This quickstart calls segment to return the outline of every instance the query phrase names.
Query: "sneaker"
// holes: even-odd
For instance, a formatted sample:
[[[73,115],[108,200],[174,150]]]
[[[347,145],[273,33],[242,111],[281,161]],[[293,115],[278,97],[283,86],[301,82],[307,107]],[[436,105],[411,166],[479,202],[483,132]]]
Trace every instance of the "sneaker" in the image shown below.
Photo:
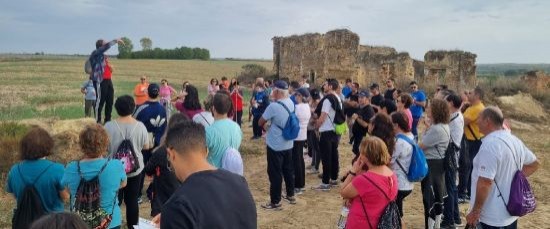
[[[306,190],[303,188],[295,188],[294,191],[295,195],[299,195],[304,194],[302,193]]]
[[[276,204],[274,204],[270,202],[269,202],[265,204],[262,204],[261,206],[262,208],[268,210],[273,210],[277,211],[282,210],[281,206],[282,206],[280,203]]]
[[[323,191],[330,191],[331,186],[329,185],[331,184],[324,184],[322,183],[317,186],[312,187],[312,190]]]
[[[336,180],[330,180],[329,185],[332,187],[337,187],[339,184],[340,183]]]
[[[289,204],[294,204],[292,205],[296,204],[296,198],[293,196],[282,196],[282,199],[286,200]]]
[[[317,169],[313,168],[312,168],[306,172],[308,173],[306,174],[318,174],[319,172]]]
[[[469,203],[469,200],[468,199],[459,197],[458,199],[458,203],[461,204],[465,204]]]
[[[143,201],[141,197],[139,197],[137,203],[138,201],[138,205],[139,204],[143,203]]]

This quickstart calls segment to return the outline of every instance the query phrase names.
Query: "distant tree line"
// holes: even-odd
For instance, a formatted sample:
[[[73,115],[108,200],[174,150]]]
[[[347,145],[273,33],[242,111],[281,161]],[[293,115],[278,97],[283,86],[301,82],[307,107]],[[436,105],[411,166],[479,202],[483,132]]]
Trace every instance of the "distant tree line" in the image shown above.
[[[126,37],[122,38],[126,45],[119,45],[118,48],[119,53],[117,58],[124,59],[180,59],[184,60],[193,59],[210,60],[210,54],[208,49],[198,48],[192,48],[183,46],[179,48],[170,49],[152,48],[153,43],[151,39],[145,37],[140,40],[140,43],[142,47],[142,51],[133,51],[133,45],[130,39]]]

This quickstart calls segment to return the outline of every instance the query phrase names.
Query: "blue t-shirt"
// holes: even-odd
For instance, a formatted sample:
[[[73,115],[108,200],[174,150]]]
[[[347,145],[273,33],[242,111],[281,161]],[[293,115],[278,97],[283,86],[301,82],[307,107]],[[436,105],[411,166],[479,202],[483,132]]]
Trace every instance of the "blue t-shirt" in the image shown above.
[[[86,89],[85,100],[96,100],[96,93],[95,89],[93,85],[93,81],[89,80],[86,80],[81,87],[81,89]]]
[[[100,205],[103,210],[110,214],[112,213],[112,220],[109,229],[121,225],[122,221],[120,208],[118,204],[118,198],[115,198],[122,182],[126,180],[126,175],[122,163],[118,160],[110,160],[99,177],[100,193]],[[76,191],[80,182],[80,178],[77,166],[77,161],[68,163],[61,182],[64,186],[69,187],[71,195],[71,207],[73,204]],[[107,161],[107,159],[99,159],[95,160],[80,162],[81,173],[83,174],[84,179],[89,180],[97,176],[101,168]],[[113,204],[115,205],[113,210]]]
[[[349,95],[352,91],[351,87],[346,86],[345,87],[344,86],[342,90],[342,94],[344,97],[348,97]]]
[[[220,169],[222,159],[225,152],[230,145],[233,148],[238,150],[240,146],[242,139],[242,131],[238,125],[233,121],[227,118],[225,119],[217,120],[213,122],[210,126],[205,129],[206,133],[206,142],[208,150],[208,154],[207,159],[210,164]]]
[[[264,120],[271,121],[271,125],[268,130],[266,138],[266,142],[269,147],[275,151],[281,151],[291,149],[293,146],[293,140],[286,140],[282,135],[282,128],[284,128],[288,119],[289,115],[285,108],[279,103],[273,102],[267,108],[262,117]],[[290,98],[286,98],[278,101],[286,105],[290,112],[295,112],[295,106]]]
[[[146,128],[148,133],[153,133],[154,139],[154,146],[158,146],[160,144],[160,140],[165,131],[167,123],[166,111],[164,107],[160,102],[156,101],[147,101],[139,107],[133,115],[136,119],[144,124]]]
[[[269,104],[269,96],[266,92],[265,90],[263,91],[257,91],[254,95],[255,100],[259,107],[253,108],[253,115],[256,116],[261,116],[266,109]]]
[[[37,160],[26,160],[14,165],[10,170],[8,175],[7,186],[6,188],[8,193],[13,193],[18,200],[21,194],[22,195],[25,187],[34,183],[46,212],[60,212],[64,211],[64,206],[59,194],[60,191],[64,190],[64,186],[62,186],[61,181],[64,172],[64,168],[62,164],[57,163],[44,159],[39,159]],[[42,174],[38,180],[35,179],[41,174]]]
[[[411,105],[410,110],[413,117],[413,118],[417,119],[423,116],[423,108],[420,106],[413,103],[413,105]],[[426,101],[426,97],[423,91],[418,90],[418,91],[410,93],[414,101],[420,102],[424,102]]]

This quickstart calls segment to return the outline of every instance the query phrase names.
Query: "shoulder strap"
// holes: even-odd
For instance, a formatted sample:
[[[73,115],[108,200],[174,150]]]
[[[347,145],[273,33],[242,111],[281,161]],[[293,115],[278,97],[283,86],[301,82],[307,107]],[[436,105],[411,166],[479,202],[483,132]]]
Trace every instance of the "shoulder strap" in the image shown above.
[[[479,137],[478,139],[474,132],[469,123],[467,126],[472,135],[477,142],[479,139]]]
[[[33,186],[39,179],[40,179],[42,175],[46,173],[46,172],[50,167],[54,165],[53,161],[52,163],[43,170],[32,183]],[[20,168],[21,164],[20,163],[17,167],[19,174],[22,180],[26,187],[28,185],[24,178],[23,174],[21,172]]]
[[[370,229],[372,229],[372,224],[371,226],[370,220],[369,218],[366,210],[362,199],[360,195],[358,195],[360,199],[362,208],[366,218],[367,218],[367,221]]]
[[[124,140],[129,139],[125,136],[127,136],[127,134],[125,135],[119,125],[118,122],[114,121],[114,122],[116,125],[121,135]],[[139,121],[136,121],[136,123],[130,132],[130,136],[132,134],[135,129],[136,129],[139,124]]]
[[[402,134],[397,134],[396,137],[404,140],[408,143],[414,147],[417,145],[409,138]]]
[[[362,176],[364,177],[376,187],[386,198],[386,200],[387,198],[390,202],[391,200],[383,190],[374,182],[369,178],[367,177],[365,173],[363,173]],[[390,178],[391,180],[391,177]]]
[[[519,166],[516,161],[515,154],[513,148],[503,139],[499,137],[496,137],[500,140],[503,141],[506,145],[511,151],[512,155],[514,159],[514,162],[518,168],[518,172],[520,170]],[[494,179],[495,184],[499,193],[499,195],[505,206],[506,207],[508,206],[506,202],[503,197],[502,192],[501,192],[499,187],[496,181],[496,179]]]
[[[100,169],[97,175],[95,176],[99,176],[103,171],[109,162],[111,158],[112,157],[108,157],[106,162],[104,164]],[[81,171],[80,162],[80,160],[78,160],[77,163],[77,168],[80,178],[83,179],[83,175]]]
[[[450,122],[454,121],[457,117],[458,119],[459,114],[456,115],[456,116],[450,119]]]
[[[200,113],[198,113],[203,119],[204,120],[206,121],[208,125],[211,125],[209,121]]]
[[[408,171],[407,173],[404,168],[399,161],[398,157],[397,159],[396,157],[396,162],[401,169],[405,174],[406,175],[408,175]]]
[[[294,112],[290,112],[290,111],[287,106],[283,103],[279,101],[277,101],[275,102],[283,106],[286,111],[287,111],[289,115]]]

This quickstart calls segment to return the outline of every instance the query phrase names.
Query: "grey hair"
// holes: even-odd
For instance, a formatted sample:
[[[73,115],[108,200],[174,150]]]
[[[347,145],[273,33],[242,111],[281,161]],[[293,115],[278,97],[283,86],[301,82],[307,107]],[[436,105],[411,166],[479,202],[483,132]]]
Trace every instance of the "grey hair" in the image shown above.
[[[480,114],[482,118],[490,120],[494,125],[498,126],[502,126],[504,122],[504,117],[502,112],[499,107],[493,106],[489,106],[485,108]]]

